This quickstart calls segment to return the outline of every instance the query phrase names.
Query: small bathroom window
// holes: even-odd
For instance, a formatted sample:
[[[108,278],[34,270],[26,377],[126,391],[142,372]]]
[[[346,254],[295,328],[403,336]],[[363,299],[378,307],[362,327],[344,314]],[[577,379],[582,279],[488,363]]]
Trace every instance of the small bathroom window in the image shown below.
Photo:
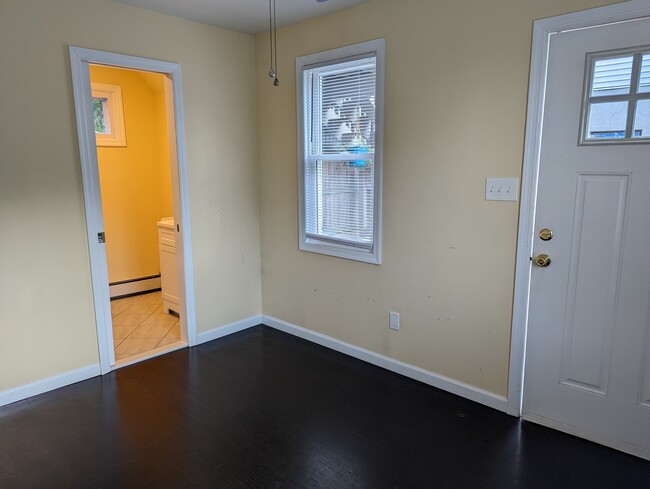
[[[118,85],[95,83],[91,83],[93,107],[93,117],[97,146],[107,146],[126,147],[126,142],[121,87]]]
[[[587,56],[580,143],[586,144],[650,142],[650,46],[603,53],[591,53]]]

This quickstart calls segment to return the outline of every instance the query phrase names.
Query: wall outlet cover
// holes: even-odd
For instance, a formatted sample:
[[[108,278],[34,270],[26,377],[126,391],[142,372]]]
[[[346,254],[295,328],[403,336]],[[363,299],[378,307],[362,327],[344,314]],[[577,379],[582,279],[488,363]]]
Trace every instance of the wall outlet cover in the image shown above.
[[[393,330],[399,331],[400,327],[400,317],[399,313],[391,311],[389,311],[389,328]]]

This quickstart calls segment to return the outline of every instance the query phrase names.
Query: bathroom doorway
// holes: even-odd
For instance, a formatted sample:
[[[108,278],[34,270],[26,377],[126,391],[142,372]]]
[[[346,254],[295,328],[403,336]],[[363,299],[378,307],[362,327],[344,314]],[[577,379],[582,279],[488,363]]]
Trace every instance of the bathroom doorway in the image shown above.
[[[195,343],[194,299],[189,220],[189,201],[185,153],[180,66],[170,63],[72,47],[70,52],[81,158],[98,337],[102,373]]]
[[[93,119],[95,132],[104,224],[109,287],[111,302],[112,331],[115,362],[119,365],[185,345],[180,334],[180,303],[175,247],[173,186],[178,183],[172,181],[165,75],[160,73],[91,64],[89,68],[93,103]]]

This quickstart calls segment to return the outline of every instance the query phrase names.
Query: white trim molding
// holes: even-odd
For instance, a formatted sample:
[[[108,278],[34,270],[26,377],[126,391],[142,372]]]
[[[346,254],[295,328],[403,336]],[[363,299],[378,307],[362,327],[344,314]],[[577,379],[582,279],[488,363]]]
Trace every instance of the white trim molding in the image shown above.
[[[532,249],[540,156],[550,37],[556,33],[627,21],[650,16],[650,0],[631,0],[612,5],[534,21],[533,32],[526,132],[521,192],[513,312],[507,409],[507,414],[520,417],[522,409],[525,359]]]
[[[101,375],[100,364],[95,364],[84,367],[40,380],[17,387],[0,392],[0,406],[2,406],[22,400],[85,380]]]
[[[255,326],[262,325],[262,315],[251,316],[251,317],[215,328],[198,334],[197,337],[197,345],[211,341],[232,334],[236,333]]]
[[[377,265],[381,264],[382,228],[382,183],[384,123],[384,83],[385,61],[385,39],[381,38],[301,56],[296,58],[296,93],[298,148],[298,186],[299,250],[328,255]],[[375,95],[376,103],[374,119],[375,129],[375,141],[374,154],[366,157],[354,155],[344,156],[353,160],[372,159],[374,167],[373,204],[373,239],[369,248],[365,248],[359,243],[354,244],[343,239],[329,238],[322,234],[312,235],[308,233],[307,219],[308,215],[306,206],[314,198],[307,198],[316,191],[306,184],[306,163],[313,155],[305,139],[312,124],[309,120],[312,109],[308,101],[313,97],[312,88],[305,84],[305,73],[325,66],[332,67],[361,58],[362,57],[375,57]],[[342,155],[331,155],[332,160],[345,161],[339,159]],[[323,160],[323,155],[319,155],[319,159]]]
[[[196,345],[201,344],[227,336],[260,325],[264,325],[306,340],[382,368],[498,410],[506,411],[506,398],[476,387],[391,358],[270,316],[256,315],[248,318],[221,326],[198,334]],[[96,364],[1,392],[0,393],[0,406],[24,399],[97,376],[102,374],[100,365]],[[180,342],[172,348],[164,348],[152,353],[147,351],[138,361],[155,357],[185,347],[184,343]],[[117,363],[112,370],[136,363],[128,359]]]
[[[342,353],[352,357],[410,378],[492,408],[504,412],[506,411],[506,398],[479,388],[391,358],[342,341],[287,322],[273,317],[264,315],[261,320],[263,324],[273,328]]]
[[[122,147],[126,147],[126,135],[124,119],[123,102],[121,86],[112,84],[104,84],[91,82],[92,94],[93,99],[101,99],[104,112],[103,115],[107,133],[95,133],[97,146]]]
[[[108,274],[104,244],[98,242],[98,234],[104,231],[95,135],[92,111],[92,100],[89,65],[94,64],[161,73],[167,75],[172,82],[174,118],[174,128],[176,136],[176,151],[180,208],[180,216],[175,216],[179,234],[176,247],[182,249],[182,263],[179,259],[179,289],[184,296],[184,308],[181,312],[181,334],[191,347],[197,343],[193,261],[191,237],[189,189],[184,120],[182,78],[180,64],[71,46],[69,48],[81,165],[92,280],[101,369],[102,374],[110,372],[115,364],[112,336],[110,329],[111,319],[109,296]]]

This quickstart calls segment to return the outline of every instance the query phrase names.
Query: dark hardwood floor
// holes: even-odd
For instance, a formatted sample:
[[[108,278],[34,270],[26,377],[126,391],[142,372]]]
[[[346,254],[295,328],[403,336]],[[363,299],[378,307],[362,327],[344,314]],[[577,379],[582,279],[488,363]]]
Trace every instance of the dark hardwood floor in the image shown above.
[[[195,487],[224,488],[591,488],[650,488],[650,462],[517,419],[263,326],[258,327],[187,350],[182,350],[96,378],[0,408],[0,487],[68,488]]]

